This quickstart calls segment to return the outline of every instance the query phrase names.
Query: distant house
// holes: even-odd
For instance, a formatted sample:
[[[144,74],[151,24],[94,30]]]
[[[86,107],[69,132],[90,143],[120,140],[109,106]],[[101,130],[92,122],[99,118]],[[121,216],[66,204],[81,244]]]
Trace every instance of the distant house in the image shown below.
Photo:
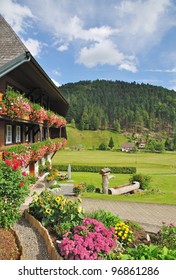
[[[2,16],[0,14],[0,156],[2,159],[4,151],[7,151],[9,147],[14,147],[20,144],[24,147],[28,147],[39,142],[40,150],[33,158],[29,159],[25,167],[31,175],[37,175],[39,164],[45,163],[46,159],[50,161],[53,155],[53,151],[62,146],[62,138],[65,144],[66,134],[66,123],[63,119],[67,112],[68,108],[68,104],[66,100],[62,95],[56,86],[37,62],[32,55]],[[52,119],[48,124],[48,120],[42,121],[24,117],[21,115],[18,117],[14,118],[4,110],[4,104],[3,104],[7,91],[12,89],[29,100],[33,104],[40,106],[46,112],[50,113]],[[49,141],[50,149],[46,147],[44,141]],[[54,122],[53,116],[57,117],[58,123]],[[42,150],[45,146],[46,153]],[[59,141],[54,142],[57,138]],[[40,151],[43,151],[42,155]]]
[[[121,151],[126,152],[130,152],[134,150],[135,146],[135,144],[133,143],[126,142],[122,144],[121,147]]]
[[[146,142],[144,141],[142,141],[138,143],[138,148],[145,148],[146,144]]]

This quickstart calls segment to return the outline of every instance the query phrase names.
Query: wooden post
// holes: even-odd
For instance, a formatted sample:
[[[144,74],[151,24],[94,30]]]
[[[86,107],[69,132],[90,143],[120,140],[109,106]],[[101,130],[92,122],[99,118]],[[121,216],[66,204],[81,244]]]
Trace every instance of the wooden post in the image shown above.
[[[110,169],[108,168],[104,168],[100,170],[100,174],[102,175],[102,190],[104,194],[108,194],[109,177],[110,173]]]

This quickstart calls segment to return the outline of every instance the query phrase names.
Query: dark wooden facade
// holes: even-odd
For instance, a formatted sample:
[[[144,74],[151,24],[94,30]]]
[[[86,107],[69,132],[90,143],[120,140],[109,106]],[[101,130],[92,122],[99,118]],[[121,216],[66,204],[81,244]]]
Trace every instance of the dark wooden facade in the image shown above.
[[[0,16],[0,99],[4,95],[9,88],[13,88],[14,90],[24,94],[30,101],[40,104],[43,108],[48,109],[64,117],[68,109],[68,103],[59,91],[59,90],[23,44],[19,38],[1,15]],[[57,138],[62,137],[66,138],[66,127],[58,128],[51,127],[49,128],[43,124],[35,123],[31,121],[22,119],[17,120],[13,120],[9,117],[0,114],[0,152],[10,145],[33,143],[38,141],[42,141],[48,138]]]

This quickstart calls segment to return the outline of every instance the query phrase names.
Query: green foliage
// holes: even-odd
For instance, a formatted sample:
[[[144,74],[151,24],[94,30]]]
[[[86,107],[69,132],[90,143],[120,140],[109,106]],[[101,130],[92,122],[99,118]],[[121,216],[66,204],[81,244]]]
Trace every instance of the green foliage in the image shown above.
[[[90,192],[94,192],[96,188],[94,185],[90,184],[86,184],[85,189],[85,191],[89,193]]]
[[[112,137],[111,136],[109,142],[108,147],[110,147],[112,149],[114,146],[114,142]]]
[[[169,225],[163,224],[162,228],[160,230],[157,235],[157,243],[161,246],[166,246],[167,248],[176,250],[176,226],[174,224],[170,223]]]
[[[18,162],[19,161],[12,160],[14,161],[6,160],[6,162],[0,161],[0,216],[0,227],[7,228],[8,228],[14,224],[18,219],[20,215],[19,210],[20,207],[28,193],[28,190],[29,182],[26,177],[23,176],[21,172],[21,168],[19,167]]]
[[[146,150],[148,150],[152,152],[164,152],[165,150],[165,144],[163,142],[154,140],[150,140],[147,146],[146,145]]]
[[[72,171],[75,172],[88,172],[99,173],[103,166],[95,166],[77,165],[72,165],[71,168]],[[132,174],[136,172],[136,168],[134,167],[116,167],[110,166],[111,173],[118,174]],[[59,165],[58,169],[61,171],[67,171],[68,167],[68,165]],[[54,167],[57,168],[57,166]]]
[[[51,165],[49,161],[46,161],[44,165],[40,164],[39,167],[39,172],[41,173],[50,172],[51,168]]]
[[[107,144],[102,142],[102,144],[101,142],[99,146],[98,149],[103,151],[107,150]]]
[[[105,225],[106,228],[114,227],[115,225],[116,224],[120,222],[121,221],[119,217],[114,215],[109,211],[100,210],[96,210],[98,211],[95,211],[91,213],[87,214],[87,216],[93,219],[95,219],[101,222]]]
[[[82,194],[82,193],[84,190],[85,186],[81,184],[77,185],[76,184],[73,188],[73,193],[78,196],[78,195]]]
[[[75,83],[69,83],[61,86],[60,89],[65,98],[69,100],[69,109],[67,115],[67,119],[69,123],[74,119],[77,127],[82,127],[82,129],[105,129],[105,127],[113,128],[118,132],[120,128],[123,130],[135,129],[135,132],[142,132],[144,128],[157,132],[160,131],[168,131],[169,125],[172,132],[175,127],[176,120],[175,107],[176,102],[175,95],[175,91],[156,86],[142,84],[138,84],[134,82],[130,83],[119,81],[94,80],[96,81],[82,81]]]
[[[50,191],[46,190],[43,192],[38,196],[34,196],[34,198],[32,202],[29,206],[29,212],[45,226],[47,227],[54,228],[56,225],[59,229],[61,223],[64,223],[68,221],[70,222],[70,228],[71,228],[77,225],[81,222],[84,217],[82,208],[79,204],[81,202],[79,198],[75,200],[65,199],[65,197],[61,195],[57,196],[52,194]]]
[[[150,244],[149,246],[142,243],[142,244],[137,245],[135,248],[126,248],[126,250],[125,254],[119,254],[119,256],[117,258],[121,260],[175,260],[176,258],[176,250],[172,250],[165,247],[162,248],[156,245]]]
[[[151,177],[147,175],[141,174],[137,173],[139,174],[133,174],[129,180],[130,183],[134,183],[132,182],[136,181],[140,182],[140,188],[144,190],[147,189],[149,189],[150,185]]]

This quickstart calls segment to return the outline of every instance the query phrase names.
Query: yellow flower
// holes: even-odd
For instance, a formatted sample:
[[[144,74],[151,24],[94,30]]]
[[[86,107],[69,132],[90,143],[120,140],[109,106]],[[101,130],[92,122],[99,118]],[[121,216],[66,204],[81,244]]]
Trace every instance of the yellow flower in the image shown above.
[[[36,197],[38,196],[34,197],[34,202],[37,202],[38,201],[38,197]]]
[[[133,241],[129,238],[128,241],[129,242]]]
[[[82,209],[82,207],[78,207],[77,210],[78,213],[81,213]]]
[[[56,202],[60,202],[61,199],[58,195],[55,199]]]
[[[120,237],[122,234],[121,230],[118,234]]]
[[[52,210],[48,208],[44,211],[48,214],[52,214],[51,213]]]

